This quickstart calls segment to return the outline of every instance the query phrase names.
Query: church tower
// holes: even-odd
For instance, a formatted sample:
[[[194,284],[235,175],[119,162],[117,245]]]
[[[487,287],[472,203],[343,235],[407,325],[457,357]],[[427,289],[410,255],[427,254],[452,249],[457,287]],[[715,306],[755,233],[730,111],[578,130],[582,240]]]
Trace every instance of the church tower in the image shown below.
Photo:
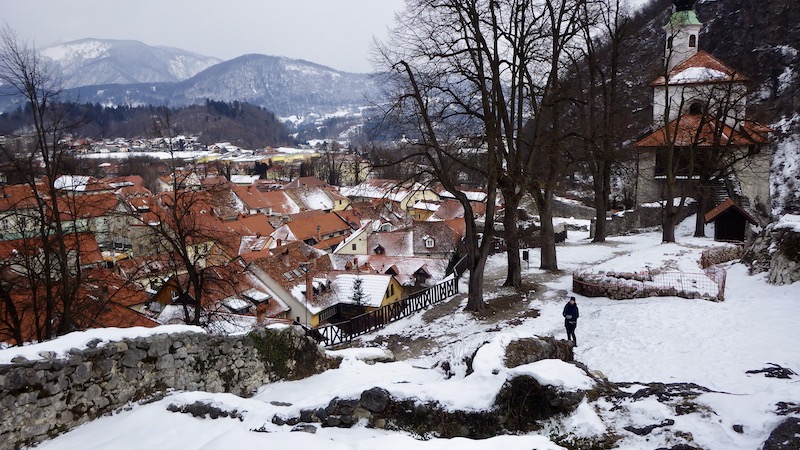
[[[695,0],[673,0],[674,10],[668,23],[663,27],[666,33],[665,60],[667,64],[667,71],[671,71],[676,66],[697,53],[699,34],[702,24],[698,19],[693,8]]]

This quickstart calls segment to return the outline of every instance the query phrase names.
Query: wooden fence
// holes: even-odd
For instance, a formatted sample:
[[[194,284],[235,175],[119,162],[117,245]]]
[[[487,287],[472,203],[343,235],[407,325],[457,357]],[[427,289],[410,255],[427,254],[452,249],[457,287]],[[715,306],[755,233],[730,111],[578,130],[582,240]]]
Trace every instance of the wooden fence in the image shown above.
[[[454,272],[447,276],[444,280],[429,288],[415,293],[406,298],[342,322],[325,324],[317,327],[312,330],[319,341],[323,342],[325,346],[330,347],[351,341],[356,337],[381,328],[392,322],[432,305],[440,302],[458,293],[458,280],[465,270],[467,265],[465,256],[454,265]]]

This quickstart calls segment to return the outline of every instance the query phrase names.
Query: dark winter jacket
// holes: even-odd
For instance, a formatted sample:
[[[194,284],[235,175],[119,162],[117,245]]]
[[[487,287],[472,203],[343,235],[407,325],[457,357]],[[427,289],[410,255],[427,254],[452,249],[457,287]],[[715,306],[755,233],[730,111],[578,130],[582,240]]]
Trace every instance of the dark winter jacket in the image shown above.
[[[565,306],[563,311],[563,315],[565,319],[573,322],[576,322],[579,316],[579,310],[577,304],[572,304],[568,302]]]

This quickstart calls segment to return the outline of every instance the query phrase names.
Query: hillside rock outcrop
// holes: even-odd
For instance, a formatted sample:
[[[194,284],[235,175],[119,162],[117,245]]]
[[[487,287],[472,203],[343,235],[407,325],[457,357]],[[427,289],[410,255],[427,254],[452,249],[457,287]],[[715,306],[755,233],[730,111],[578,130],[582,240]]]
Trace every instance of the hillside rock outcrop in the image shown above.
[[[768,279],[770,283],[780,285],[793,283],[800,280],[800,215],[785,215],[776,222],[769,225],[748,244],[742,257],[742,261],[748,265],[751,274],[764,272],[768,272]]]

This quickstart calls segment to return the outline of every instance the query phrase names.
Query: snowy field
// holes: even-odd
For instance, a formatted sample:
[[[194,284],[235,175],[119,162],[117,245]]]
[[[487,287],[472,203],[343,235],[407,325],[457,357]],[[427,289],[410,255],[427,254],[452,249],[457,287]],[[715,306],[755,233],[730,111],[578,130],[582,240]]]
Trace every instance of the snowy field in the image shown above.
[[[228,394],[178,392],[156,402],[96,420],[37,447],[43,449],[137,449],[146,448],[213,449],[248,448],[293,449],[317,448],[362,450],[461,449],[547,450],[563,448],[550,441],[553,436],[589,437],[610,431],[623,436],[615,448],[639,450],[673,447],[675,434],[692,433],[692,445],[711,450],[756,450],[782,418],[774,412],[779,401],[800,403],[800,378],[780,379],[745,373],[775,364],[800,372],[800,283],[788,286],[768,286],[763,275],[749,276],[743,264],[729,263],[725,303],[667,297],[617,301],[577,296],[580,311],[575,358],[614,382],[694,382],[715,392],[702,394],[694,401],[704,407],[683,416],[651,397],[625,400],[621,408],[604,399],[584,403],[570,416],[550,420],[539,434],[497,437],[485,440],[449,439],[417,440],[406,434],[356,426],[350,429],[318,428],[315,434],[290,431],[291,427],[271,424],[273,415],[294,416],[302,409],[325,407],[333,397],[357,398],[362,391],[380,385],[394,396],[433,400],[454,409],[488,408],[501,384],[515,373],[528,373],[543,382],[569,389],[586,389],[594,381],[572,365],[551,359],[507,370],[502,365],[503,347],[515,338],[538,335],[565,338],[561,309],[571,290],[571,272],[578,269],[636,271],[646,267],[699,272],[700,251],[715,244],[712,239],[691,238],[691,217],[677,231],[678,244],[660,244],[660,232],[610,238],[606,244],[591,244],[586,233],[570,231],[568,242],[557,249],[561,275],[549,276],[536,269],[538,252],[533,252],[530,268],[523,266],[525,281],[549,280],[544,287],[526,297],[523,308],[538,309],[540,316],[490,324],[457,310],[428,324],[418,314],[402,320],[363,340],[363,345],[376,345],[382,336],[397,335],[436,342],[435,346],[411,360],[369,365],[358,359],[369,353],[382,352],[381,348],[340,350],[345,359],[341,367],[304,380],[266,385],[255,397],[247,399]],[[201,399],[222,407],[243,412],[243,419],[201,419],[166,411],[168,404],[189,404]],[[472,375],[464,376],[462,372],[449,379],[432,366],[436,361],[470,355],[478,347]],[[640,427],[661,423],[670,418],[675,424],[640,437],[622,430],[625,425]],[[503,276],[503,255],[492,256],[487,271],[496,278]],[[487,301],[509,292],[489,289]],[[10,358],[9,349],[0,351],[0,359]]]

